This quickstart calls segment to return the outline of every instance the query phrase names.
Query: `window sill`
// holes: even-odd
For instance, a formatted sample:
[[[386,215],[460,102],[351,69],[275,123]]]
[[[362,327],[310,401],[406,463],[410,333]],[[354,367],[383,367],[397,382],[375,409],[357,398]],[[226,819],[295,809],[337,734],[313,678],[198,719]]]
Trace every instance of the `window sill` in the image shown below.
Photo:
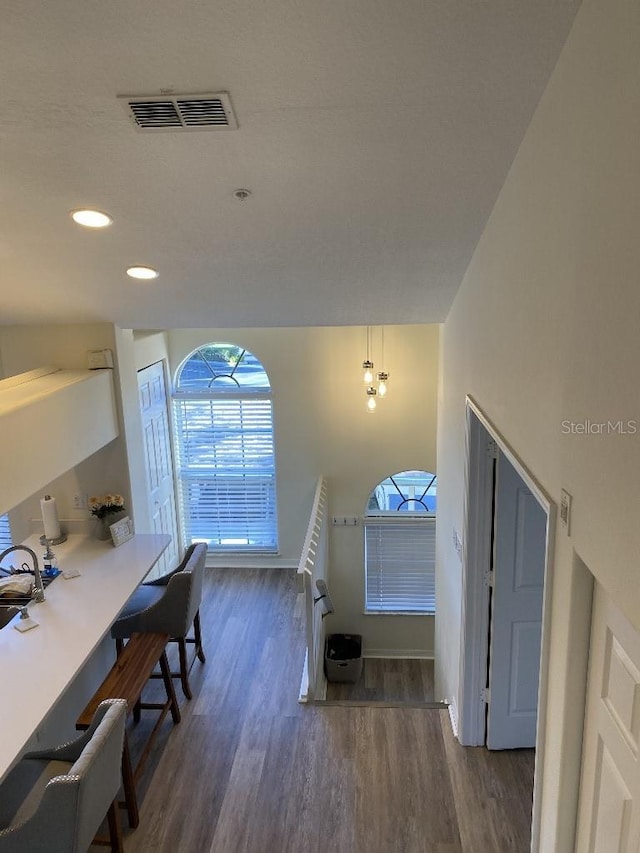
[[[388,611],[366,610],[362,612],[364,616],[398,616],[421,617],[429,616],[432,617],[435,615],[435,610],[431,611]]]

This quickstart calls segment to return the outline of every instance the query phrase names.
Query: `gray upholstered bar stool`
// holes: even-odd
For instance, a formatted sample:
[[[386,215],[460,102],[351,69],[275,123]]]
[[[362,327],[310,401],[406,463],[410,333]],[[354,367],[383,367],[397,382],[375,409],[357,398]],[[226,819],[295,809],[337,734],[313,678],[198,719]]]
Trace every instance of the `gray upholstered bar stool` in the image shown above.
[[[206,546],[200,542],[189,547],[181,564],[173,571],[160,578],[140,585],[129,600],[112,626],[111,635],[116,640],[118,651],[122,649],[124,639],[135,633],[168,633],[173,641],[178,642],[180,671],[171,673],[172,677],[180,677],[183,691],[187,699],[192,698],[188,675],[196,655],[203,664],[206,659],[203,651],[199,613],[206,553]],[[187,659],[187,644],[195,645],[195,655],[189,664]],[[187,635],[193,625],[193,637]]]
[[[116,799],[121,783],[121,762],[127,705],[123,699],[110,699],[100,704],[87,731],[73,741],[56,748],[29,753],[12,769],[0,787],[0,853],[86,853],[104,819],[108,815],[111,849],[120,853],[123,849]]]

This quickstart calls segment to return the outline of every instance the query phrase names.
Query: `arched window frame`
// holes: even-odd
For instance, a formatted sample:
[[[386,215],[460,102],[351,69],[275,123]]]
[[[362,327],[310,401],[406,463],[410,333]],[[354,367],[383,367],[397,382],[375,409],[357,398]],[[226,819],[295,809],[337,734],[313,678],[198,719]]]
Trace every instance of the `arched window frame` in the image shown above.
[[[435,540],[437,475],[415,470],[391,475],[379,483],[370,495],[364,518],[365,614],[427,615],[435,613]],[[418,488],[408,483],[402,484],[402,479],[418,481],[418,475],[423,476],[423,482]]]
[[[183,360],[175,374],[173,401],[179,500],[186,543],[205,541],[212,554],[248,553],[278,553],[275,458],[273,432],[272,390],[262,363],[244,347],[232,343],[217,341],[197,347]],[[231,350],[231,356],[226,366],[211,356]],[[186,379],[186,368],[202,367],[202,376]]]

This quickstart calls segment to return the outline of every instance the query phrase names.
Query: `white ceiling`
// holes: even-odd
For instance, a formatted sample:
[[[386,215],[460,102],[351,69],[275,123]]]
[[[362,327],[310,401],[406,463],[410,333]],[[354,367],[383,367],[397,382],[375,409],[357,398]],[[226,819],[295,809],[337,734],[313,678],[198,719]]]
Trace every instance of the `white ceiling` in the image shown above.
[[[268,0],[81,0],[3,2],[0,33],[0,323],[109,321],[132,328],[371,324],[443,321],[579,5],[579,0]],[[183,92],[229,91],[239,125],[238,131],[144,135],[132,128],[118,94],[159,94],[162,89]],[[87,205],[108,211],[116,221],[107,232],[90,232],[71,223],[68,210]],[[133,283],[123,272],[132,262],[157,266],[161,276],[153,283]],[[252,190],[251,199],[239,203],[232,192],[242,186]]]

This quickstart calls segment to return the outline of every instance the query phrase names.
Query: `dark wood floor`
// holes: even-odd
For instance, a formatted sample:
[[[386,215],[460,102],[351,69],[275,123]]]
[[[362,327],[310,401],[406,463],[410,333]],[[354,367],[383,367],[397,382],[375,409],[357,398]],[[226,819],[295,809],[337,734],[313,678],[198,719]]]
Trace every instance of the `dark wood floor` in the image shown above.
[[[192,672],[193,701],[186,702],[179,691],[183,720],[176,728],[167,720],[139,786],[142,822],[134,832],[125,828],[125,853],[355,853],[524,853],[528,850],[533,768],[533,751],[490,753],[483,749],[463,749],[452,736],[447,711],[381,707],[305,706],[297,703],[304,653],[301,603],[296,595],[294,573],[283,570],[208,570],[202,612],[207,664],[196,663]],[[152,714],[138,725],[141,733],[152,721]]]
[[[356,683],[328,683],[326,697],[327,702],[340,701],[404,704],[410,706],[419,706],[427,704],[434,704],[434,660],[374,658],[365,658],[362,662],[362,674]]]

